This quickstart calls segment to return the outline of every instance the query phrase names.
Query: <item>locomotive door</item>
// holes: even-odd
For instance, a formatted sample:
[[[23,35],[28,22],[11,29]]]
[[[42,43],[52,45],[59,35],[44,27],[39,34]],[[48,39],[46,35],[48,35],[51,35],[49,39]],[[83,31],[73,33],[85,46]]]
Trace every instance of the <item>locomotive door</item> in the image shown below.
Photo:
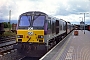
[[[56,34],[60,33],[59,32],[59,20],[56,20]]]

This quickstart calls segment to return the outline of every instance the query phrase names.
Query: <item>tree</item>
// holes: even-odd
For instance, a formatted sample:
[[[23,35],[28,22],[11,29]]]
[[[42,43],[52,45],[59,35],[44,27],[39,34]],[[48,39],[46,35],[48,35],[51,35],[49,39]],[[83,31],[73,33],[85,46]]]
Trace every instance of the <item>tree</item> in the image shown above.
[[[11,28],[11,25],[9,21],[8,23],[8,28],[12,29]]]
[[[7,22],[3,22],[4,26],[4,28],[8,28],[8,23]]]

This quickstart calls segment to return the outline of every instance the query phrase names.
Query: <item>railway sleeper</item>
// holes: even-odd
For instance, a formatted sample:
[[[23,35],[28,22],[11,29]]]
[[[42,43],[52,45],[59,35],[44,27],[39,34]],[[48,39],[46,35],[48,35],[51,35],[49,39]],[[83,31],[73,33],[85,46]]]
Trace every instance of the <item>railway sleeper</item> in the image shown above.
[[[12,49],[14,49],[13,45],[16,43],[8,45],[2,46],[0,48],[0,52],[2,52]]]
[[[2,52],[0,52],[0,55],[4,56],[4,55],[12,53],[16,51],[15,49],[10,49]]]
[[[8,50],[13,49],[13,46],[10,46],[6,47],[0,48],[0,52],[3,52]]]

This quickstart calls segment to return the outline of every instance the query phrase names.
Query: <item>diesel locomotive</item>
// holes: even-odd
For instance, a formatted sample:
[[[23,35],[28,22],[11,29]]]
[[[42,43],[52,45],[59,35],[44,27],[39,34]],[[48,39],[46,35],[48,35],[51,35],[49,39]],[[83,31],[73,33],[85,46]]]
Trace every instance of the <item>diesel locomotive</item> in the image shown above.
[[[66,20],[56,18],[49,15],[43,12],[37,11],[29,11],[31,12],[26,12],[21,14],[18,21],[17,28],[17,34],[16,39],[17,45],[16,43],[15,48],[17,48],[17,51],[21,54],[26,56],[35,57],[39,57],[44,55],[45,53],[59,42],[63,39],[61,38],[63,38],[73,30],[73,27],[71,23],[69,22],[64,21]]]

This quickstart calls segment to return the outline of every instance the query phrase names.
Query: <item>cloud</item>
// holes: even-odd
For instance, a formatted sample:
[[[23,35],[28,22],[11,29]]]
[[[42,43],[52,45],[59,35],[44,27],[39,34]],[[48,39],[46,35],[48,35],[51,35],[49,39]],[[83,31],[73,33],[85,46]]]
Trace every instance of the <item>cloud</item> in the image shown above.
[[[8,15],[8,12],[9,10],[12,10],[12,19],[16,18],[17,19],[18,16],[19,16],[21,13],[23,13],[23,12],[27,12],[27,11],[35,11],[38,10],[38,11],[41,11],[46,13],[50,15],[54,15],[58,9],[59,5],[58,3],[59,0],[56,1],[48,0],[47,2],[46,0],[38,0],[38,1],[37,0],[23,0],[21,1],[21,0],[15,0],[15,1],[9,0],[9,1],[5,0],[4,1],[0,1],[4,3],[2,4],[2,8],[0,7],[0,9],[2,11],[3,14],[2,14],[2,16],[7,16]],[[4,12],[7,14],[4,14]],[[3,8],[5,6],[5,8]],[[5,11],[4,11],[5,10]],[[5,17],[4,18],[5,18]]]
[[[89,1],[82,0],[81,2],[81,0],[77,0],[73,1],[74,0],[68,0],[67,2],[63,4],[61,2],[62,6],[61,4],[59,8],[58,9],[58,10],[56,14],[61,15],[67,15],[65,16],[72,14],[78,14],[80,12],[86,12],[90,10],[89,5],[90,7],[89,2]]]
[[[53,16],[64,19],[64,20],[72,22],[79,22],[79,17],[80,17],[84,15],[79,13],[82,12],[90,12],[90,10],[89,5],[90,7],[90,2],[87,0],[54,0],[56,1],[48,0],[21,0],[23,1],[19,0],[0,0],[0,19],[8,19],[9,15],[8,17],[9,13],[9,10],[11,10],[11,16],[12,20],[18,20],[20,14],[21,14],[28,11],[41,11]],[[86,16],[86,17],[90,17],[90,16]],[[87,21],[90,19],[85,20]]]
[[[16,9],[17,9],[15,5],[15,2],[11,0],[6,1],[8,0],[6,0],[2,0],[4,1],[0,1],[0,14],[1,18],[0,19],[8,19],[9,17],[9,11],[12,10],[13,10],[12,12],[13,16],[15,12],[16,14]]]

